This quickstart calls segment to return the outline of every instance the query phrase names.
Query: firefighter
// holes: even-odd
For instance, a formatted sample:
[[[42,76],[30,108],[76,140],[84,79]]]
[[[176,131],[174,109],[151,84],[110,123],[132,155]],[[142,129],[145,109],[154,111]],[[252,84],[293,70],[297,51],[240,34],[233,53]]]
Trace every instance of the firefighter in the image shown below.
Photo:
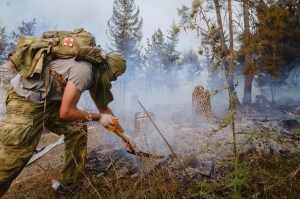
[[[44,127],[58,135],[64,135],[65,151],[65,161],[60,180],[62,186],[59,190],[61,194],[66,194],[81,186],[80,184],[83,178],[84,166],[87,150],[87,125],[83,122],[92,121],[98,121],[104,126],[113,125],[112,120],[114,114],[108,105],[113,100],[113,96],[110,90],[112,86],[110,82],[114,81],[126,71],[126,61],[123,55],[118,52],[111,52],[107,54],[104,62],[99,65],[95,65],[90,62],[76,58],[84,56],[89,53],[84,52],[74,58],[64,59],[56,59],[51,61],[49,67],[45,68],[40,76],[33,75],[33,76],[25,79],[19,74],[11,81],[11,85],[8,91],[6,115],[0,125],[0,139],[3,145],[0,151],[0,199],[9,188],[12,182],[20,173],[32,156],[40,140]],[[85,90],[89,91],[90,95],[98,109],[99,113],[91,113],[77,108],[77,104],[82,94]],[[122,127],[118,126],[119,131],[124,132]],[[61,89],[62,84],[66,85]],[[57,76],[61,76],[60,80]]]

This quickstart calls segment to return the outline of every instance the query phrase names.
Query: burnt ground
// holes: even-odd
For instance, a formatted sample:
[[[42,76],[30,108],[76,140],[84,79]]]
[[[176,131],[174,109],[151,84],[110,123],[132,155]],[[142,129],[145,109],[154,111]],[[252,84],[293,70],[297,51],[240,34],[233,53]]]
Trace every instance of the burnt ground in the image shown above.
[[[175,125],[172,121],[165,122],[165,126],[163,130],[165,136],[175,153],[182,161],[185,170],[183,170],[164,142],[157,143],[155,144],[164,145],[164,149],[160,149],[159,153],[165,155],[165,158],[157,160],[150,160],[153,167],[160,165],[165,165],[179,176],[185,176],[186,172],[194,178],[198,180],[204,177],[209,177],[213,175],[212,170],[217,170],[217,162],[232,158],[232,146],[226,146],[231,139],[231,132],[230,128],[221,130],[217,133],[211,133],[213,129],[217,129],[220,122],[218,121],[211,122],[199,121],[195,124],[189,116],[183,116],[183,121],[177,121]],[[126,153],[126,149],[119,138],[106,130],[99,124],[94,123],[89,125],[88,140],[88,156],[86,164],[86,177],[91,181],[98,183],[97,179],[108,174],[107,173],[113,171],[118,179],[123,179],[124,176],[128,174],[132,185],[138,184],[141,170],[151,170],[151,168],[142,168],[138,166],[142,160],[138,157]],[[50,182],[50,176],[59,180],[59,172],[63,166],[64,146],[63,144],[56,147],[34,162],[25,168],[15,180],[6,194],[2,197],[3,199],[44,198],[99,198],[96,193],[91,196],[86,194],[88,192],[94,192],[93,188],[89,188],[83,195],[77,194],[66,197],[57,196],[53,193]],[[299,121],[299,118],[287,114],[292,113],[298,108],[298,103],[286,106],[279,105],[274,108],[265,108],[263,111],[255,106],[244,108],[244,110],[237,114],[236,127],[237,131],[252,130],[258,128],[262,128],[276,134],[282,134],[288,139],[295,139],[296,145],[299,141],[298,136],[291,133],[291,128],[287,121]],[[45,147],[59,139],[59,136],[46,132],[43,135],[37,148]],[[278,151],[287,148],[279,145],[273,143],[273,150]],[[152,146],[148,146],[148,152],[157,153]],[[151,138],[147,137],[147,139],[163,139],[156,135]],[[110,195],[104,195],[100,198],[115,198]],[[133,191],[132,187],[129,186],[125,192]],[[253,143],[248,147],[255,147]],[[299,150],[298,146],[292,150]],[[159,149],[155,145],[154,148]],[[216,149],[216,142],[218,146]]]

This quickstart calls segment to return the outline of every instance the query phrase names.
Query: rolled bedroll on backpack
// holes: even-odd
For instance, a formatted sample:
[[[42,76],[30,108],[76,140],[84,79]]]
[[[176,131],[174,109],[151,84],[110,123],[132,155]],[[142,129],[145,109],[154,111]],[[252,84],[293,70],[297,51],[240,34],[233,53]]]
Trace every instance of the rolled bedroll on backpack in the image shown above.
[[[53,59],[58,58],[68,58],[75,57],[80,47],[85,46],[96,46],[95,40],[93,36],[82,28],[78,29],[75,29],[74,32],[66,31],[48,31],[43,33],[42,37],[19,36],[16,50],[16,54],[11,57],[11,59],[20,75],[25,78],[31,77],[36,73],[40,74],[45,66]]]

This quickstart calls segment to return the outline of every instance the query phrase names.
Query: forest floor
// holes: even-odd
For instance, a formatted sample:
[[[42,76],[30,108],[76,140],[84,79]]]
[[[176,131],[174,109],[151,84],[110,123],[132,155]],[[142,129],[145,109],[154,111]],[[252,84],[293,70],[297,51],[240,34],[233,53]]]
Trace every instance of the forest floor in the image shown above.
[[[162,154],[166,157],[160,159],[139,157],[128,153],[119,138],[106,130],[100,125],[95,123],[89,125],[88,138],[88,157],[86,163],[86,180],[90,182],[91,186],[85,190],[65,196],[60,196],[54,193],[51,187],[50,178],[59,179],[59,173],[63,166],[64,144],[58,145],[40,158],[26,167],[14,181],[9,189],[2,199],[31,199],[38,198],[42,199],[63,198],[136,198],[227,198],[234,193],[235,186],[239,187],[239,193],[245,198],[294,198],[300,194],[298,183],[300,179],[299,136],[299,129],[293,134],[288,130],[281,129],[278,124],[287,119],[295,119],[287,115],[283,109],[276,112],[267,112],[268,118],[263,114],[252,112],[251,118],[246,114],[236,121],[236,131],[245,133],[245,129],[252,133],[259,133],[254,137],[261,139],[258,143],[247,145],[248,150],[241,151],[239,158],[240,162],[238,170],[233,169],[234,160],[231,133],[231,129],[227,128],[216,133],[211,133],[213,129],[217,129],[219,122],[201,122],[197,125],[188,122],[181,124],[168,123],[164,130],[167,142],[157,142],[166,149],[155,147],[158,151],[150,150],[154,154]],[[37,148],[42,148],[58,141],[60,137],[51,133],[44,133]],[[236,181],[232,177],[235,171],[241,172],[236,177],[241,181]],[[165,152],[169,143],[173,151]],[[295,109],[295,105],[286,110],[291,112]],[[261,138],[266,132],[268,139]],[[270,140],[270,135],[276,135],[274,139]],[[286,133],[287,136],[278,136]],[[154,136],[156,140],[161,139]]]

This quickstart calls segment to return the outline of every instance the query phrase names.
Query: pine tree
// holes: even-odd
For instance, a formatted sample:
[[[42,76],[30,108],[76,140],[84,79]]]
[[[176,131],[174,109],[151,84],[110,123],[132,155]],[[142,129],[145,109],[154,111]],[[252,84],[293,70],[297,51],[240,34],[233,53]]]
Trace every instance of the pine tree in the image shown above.
[[[282,57],[284,64],[284,65],[278,67],[281,73],[281,80],[278,81],[283,81],[288,77],[291,70],[297,65],[300,60],[300,23],[299,25],[300,12],[299,1],[297,0],[280,0],[275,4],[281,9],[283,9],[288,11],[288,17],[285,18],[285,22],[286,24],[284,34],[282,38],[279,42],[280,42],[280,47],[278,50]]]
[[[260,54],[260,59],[259,70],[263,72],[267,72],[275,77],[280,75],[280,72],[276,66],[278,64],[282,64],[282,58],[278,51],[280,47],[279,44],[279,40],[283,38],[284,31],[286,26],[284,20],[288,15],[287,11],[279,9],[275,4],[269,5],[263,2],[261,2],[257,8],[257,14],[258,22],[256,27],[257,31],[253,38],[255,42],[255,49],[256,54]]]
[[[138,6],[136,9],[135,0],[114,0],[113,7],[113,13],[112,17],[108,20],[108,28],[107,35],[110,41],[111,47],[110,45],[109,49],[114,51],[118,51],[122,53],[126,59],[127,66],[126,73],[120,79],[117,83],[120,87],[123,99],[127,98],[126,97],[126,89],[128,89],[130,82],[134,82],[139,74],[138,72],[141,70],[142,59],[141,52],[141,47],[140,43],[142,38],[142,30],[143,20],[139,16],[140,11]],[[124,106],[124,99],[121,106]]]
[[[191,48],[190,49],[183,52],[182,62],[185,68],[186,66],[187,70],[187,78],[188,80],[193,79],[199,76],[203,69],[201,66],[201,64],[200,60],[199,55],[196,51]]]
[[[0,65],[4,64],[7,60],[8,47],[8,43],[7,38],[8,40],[6,33],[6,27],[0,27]]]
[[[163,73],[167,67],[166,66],[167,55],[166,52],[166,45],[164,35],[160,28],[151,36],[151,40],[150,41],[148,37],[147,40],[147,47],[145,50],[145,62],[149,70],[150,69],[156,74],[154,75],[159,75]]]
[[[251,45],[250,40],[251,36],[250,31],[249,9],[249,0],[243,0],[243,5],[244,25],[244,31],[242,35],[242,45],[244,50],[243,51],[245,62],[245,67],[243,73],[245,77],[244,84],[244,88],[243,105],[251,104],[252,99],[251,94],[252,96],[252,84],[254,76],[254,68],[253,64],[251,60]]]
[[[274,96],[276,93],[276,88],[286,84],[287,79],[291,70],[296,67],[299,62],[300,54],[299,55],[300,45],[300,27],[299,20],[300,14],[299,1],[295,0],[290,0],[286,1],[282,0],[277,1],[273,0],[269,0],[267,1],[261,1],[256,8],[257,15],[256,32],[253,37],[252,42],[254,52],[257,58],[256,60],[257,64],[257,73],[260,75],[256,82],[260,86],[266,86],[271,90],[272,96],[272,101],[274,100]]]
[[[287,26],[286,20],[288,17],[288,11],[284,9],[279,8],[273,0],[268,2],[260,2],[257,8],[257,14],[256,14],[258,21],[256,27],[256,33],[253,35],[252,42],[254,52],[257,56],[257,71],[260,75],[256,82],[260,87],[265,86],[269,87],[271,91],[272,95],[272,100],[273,102],[275,91],[275,87],[276,82],[275,78],[280,77],[281,73],[278,66],[283,66],[284,64],[280,50],[282,45],[280,41],[284,37],[284,32]]]
[[[17,33],[13,31],[11,34],[9,46],[9,49],[15,49],[17,44],[18,38],[21,35],[31,36],[35,36],[35,29],[36,21],[35,17],[32,21],[28,22],[26,22],[22,21],[22,26],[18,27],[18,31],[20,31]]]
[[[182,54],[176,49],[179,41],[179,34],[174,34],[174,31],[173,31],[176,26],[175,22],[174,20],[171,26],[171,30],[167,30],[168,35],[166,35],[166,39],[167,39],[166,43],[166,47],[167,61],[170,65],[167,65],[166,68],[167,69],[171,68],[169,67],[175,66],[176,62],[178,62],[180,58],[180,54]]]
[[[167,58],[166,49],[165,37],[161,29],[157,29],[151,37],[151,41],[148,37],[147,40],[147,46],[145,49],[144,62],[146,69],[145,73],[150,90],[155,95],[161,92],[163,82],[162,81],[162,77],[166,70],[166,63]]]
[[[178,91],[178,76],[180,57],[181,53],[177,50],[177,46],[179,41],[179,34],[174,34],[174,30],[177,26],[174,21],[173,21],[170,27],[172,29],[168,30],[167,29],[166,42],[166,46],[165,68],[166,72],[164,76],[164,78],[168,87],[167,91],[169,91],[171,95],[175,93],[174,92]]]
[[[141,46],[140,45],[142,37],[142,31],[143,19],[138,17],[140,12],[138,8],[140,7],[136,8],[134,0],[115,0],[113,6],[113,15],[108,22],[108,30],[107,34],[109,38],[111,46],[110,49],[115,50],[120,52],[124,55],[126,59],[141,58],[136,56],[140,55]],[[129,61],[131,60],[126,60]]]

